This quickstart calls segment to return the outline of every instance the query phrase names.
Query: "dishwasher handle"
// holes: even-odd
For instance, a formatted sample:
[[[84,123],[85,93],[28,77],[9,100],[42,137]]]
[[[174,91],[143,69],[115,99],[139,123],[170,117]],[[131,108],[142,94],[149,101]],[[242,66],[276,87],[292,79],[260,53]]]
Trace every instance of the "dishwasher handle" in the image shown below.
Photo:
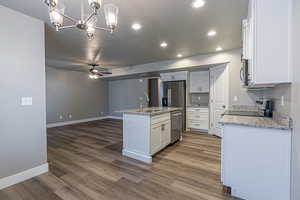
[[[180,112],[178,113],[171,114],[173,115],[171,116],[178,117],[176,116],[181,116],[183,114]]]

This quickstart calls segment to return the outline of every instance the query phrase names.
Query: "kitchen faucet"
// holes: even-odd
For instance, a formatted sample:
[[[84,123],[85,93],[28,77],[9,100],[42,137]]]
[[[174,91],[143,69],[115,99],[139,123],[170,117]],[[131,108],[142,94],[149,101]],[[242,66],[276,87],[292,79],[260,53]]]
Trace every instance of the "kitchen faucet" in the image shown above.
[[[148,95],[145,91],[144,93],[145,98],[146,97],[147,104],[149,105],[150,100]],[[142,100],[142,98],[140,98],[140,110],[141,112],[144,108]],[[145,107],[146,107],[146,106],[145,105]]]

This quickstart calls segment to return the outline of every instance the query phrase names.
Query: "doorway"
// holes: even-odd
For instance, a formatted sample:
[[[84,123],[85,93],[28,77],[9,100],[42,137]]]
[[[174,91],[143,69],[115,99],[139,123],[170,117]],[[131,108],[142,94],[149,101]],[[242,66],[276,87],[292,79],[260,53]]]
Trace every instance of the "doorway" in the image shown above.
[[[214,135],[221,137],[222,137],[222,127],[219,123],[223,113],[228,107],[229,87],[229,76],[228,69],[227,65],[219,65],[221,66],[214,67],[210,69],[210,115],[209,134]]]

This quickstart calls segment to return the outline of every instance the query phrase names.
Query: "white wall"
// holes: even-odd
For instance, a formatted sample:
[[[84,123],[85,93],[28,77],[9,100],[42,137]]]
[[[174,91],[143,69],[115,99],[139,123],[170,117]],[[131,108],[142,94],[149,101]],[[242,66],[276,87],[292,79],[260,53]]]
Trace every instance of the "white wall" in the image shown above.
[[[107,116],[108,112],[108,85],[107,81],[101,80],[93,80],[89,78],[87,72],[81,72],[66,70],[62,70],[50,67],[46,67],[46,85],[47,119],[47,124],[52,123],[63,122],[77,120],[100,117],[101,116]],[[60,114],[64,118],[60,120]]]
[[[1,57],[0,62],[0,179],[41,165],[47,163],[46,124],[45,99],[45,56],[44,33],[44,23],[40,21],[4,7],[0,5],[0,22],[1,26],[0,33],[1,42],[0,45],[0,53]],[[33,97],[33,106],[21,106],[21,97]]]
[[[293,137],[292,158],[292,200],[300,200],[300,102],[300,75],[299,77],[300,71],[300,11],[300,0],[294,0],[293,11],[293,37],[292,41],[293,47],[293,72],[294,78],[293,76],[292,93],[292,116],[294,123]]]

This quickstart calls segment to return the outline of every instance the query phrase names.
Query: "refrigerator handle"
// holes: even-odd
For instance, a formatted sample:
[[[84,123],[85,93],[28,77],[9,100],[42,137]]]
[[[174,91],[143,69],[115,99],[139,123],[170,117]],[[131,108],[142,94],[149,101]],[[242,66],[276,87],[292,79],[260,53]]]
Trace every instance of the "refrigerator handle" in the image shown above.
[[[168,89],[168,106],[171,106],[172,101],[171,100],[171,95],[172,97],[171,93],[172,95],[172,90],[170,89]]]

